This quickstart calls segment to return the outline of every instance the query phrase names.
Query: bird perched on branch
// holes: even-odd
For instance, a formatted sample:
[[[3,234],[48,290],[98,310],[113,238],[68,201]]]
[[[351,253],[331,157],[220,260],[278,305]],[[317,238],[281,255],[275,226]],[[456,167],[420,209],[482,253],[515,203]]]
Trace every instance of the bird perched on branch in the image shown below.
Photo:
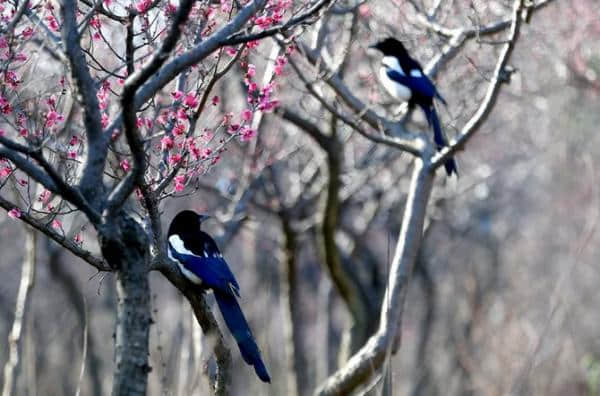
[[[434,130],[434,141],[439,151],[449,144],[441,129],[440,122],[434,104],[434,98],[445,104],[447,103],[438,92],[435,86],[423,71],[421,65],[409,55],[403,44],[399,40],[389,37],[369,47],[378,50],[383,53],[382,63],[379,73],[381,83],[391,96],[400,101],[408,103],[410,109],[417,105],[424,111],[429,126]],[[457,174],[457,164],[453,158],[449,158],[444,164],[446,171],[448,175]]]
[[[250,365],[254,366],[257,375],[263,382],[270,382],[270,377],[261,357],[261,354],[239,304],[237,300],[239,296],[239,285],[213,239],[206,233],[201,230],[202,221],[210,216],[201,215],[189,210],[185,210],[177,214],[171,223],[168,232],[168,257],[177,262],[180,270],[189,281],[205,290],[211,289],[227,326],[238,344],[243,359]]]

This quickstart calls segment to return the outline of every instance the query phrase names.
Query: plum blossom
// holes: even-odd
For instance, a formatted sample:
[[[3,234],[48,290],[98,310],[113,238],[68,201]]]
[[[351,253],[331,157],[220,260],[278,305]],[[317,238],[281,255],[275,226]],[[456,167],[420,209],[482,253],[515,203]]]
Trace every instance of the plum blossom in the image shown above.
[[[243,142],[248,141],[255,137],[256,136],[256,132],[254,129],[244,126],[241,130],[240,140]]]
[[[10,167],[6,166],[0,169],[0,178],[5,178],[11,174],[12,170]]]
[[[184,105],[188,106],[186,107],[194,108],[198,106],[198,102],[199,103],[197,98],[196,95],[192,94],[193,93],[189,93],[185,96],[184,101]]]
[[[131,166],[128,160],[129,159],[123,159],[120,163],[121,168],[126,172],[128,172],[131,168]]]
[[[152,5],[152,1],[150,0],[141,0],[136,3],[136,10],[141,14],[145,13],[151,6]]]
[[[18,208],[14,208],[10,210],[9,210],[7,214],[10,217],[15,219],[20,218],[22,214],[20,209]]]
[[[175,136],[180,136],[184,134],[186,130],[186,128],[184,124],[182,123],[177,123],[173,128],[173,134],[177,135]]]
[[[174,178],[174,188],[176,192],[180,192],[184,190],[185,186],[185,175],[179,175]]]
[[[179,154],[173,154],[168,157],[168,162],[171,166],[175,165],[181,161],[181,155]]]
[[[54,110],[50,110],[46,115],[46,119],[45,126],[49,128],[50,128],[63,121],[64,121],[64,116]]]
[[[59,25],[56,19],[53,15],[49,15],[45,17],[45,18],[47,22],[48,26],[49,29],[55,32],[58,32],[60,29]]]
[[[241,114],[241,116],[242,120],[246,121],[250,121],[252,119],[253,113],[252,111],[248,109],[244,109]]]
[[[166,151],[172,149],[174,144],[173,139],[169,136],[165,136],[161,139],[160,144],[161,142],[161,149],[162,151]]]
[[[179,100],[183,97],[184,93],[182,91],[178,90],[175,90],[177,91],[171,92],[171,96],[174,100],[178,101]]]

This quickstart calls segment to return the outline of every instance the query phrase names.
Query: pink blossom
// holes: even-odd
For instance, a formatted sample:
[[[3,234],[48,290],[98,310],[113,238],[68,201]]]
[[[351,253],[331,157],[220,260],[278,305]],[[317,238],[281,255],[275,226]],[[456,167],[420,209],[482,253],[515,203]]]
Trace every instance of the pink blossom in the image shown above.
[[[62,224],[58,219],[54,219],[51,224],[51,225],[53,228],[62,230]]]
[[[178,90],[171,93],[171,97],[175,100],[179,100],[183,97],[184,93],[182,91]]]
[[[141,0],[136,3],[136,10],[141,14],[142,14],[148,10],[152,4],[151,0]]]
[[[184,121],[188,119],[188,116],[186,112],[183,108],[179,108],[176,113],[176,118]]]
[[[173,148],[173,143],[174,145],[173,139],[169,136],[164,136],[161,140],[161,150],[165,151]]]
[[[225,51],[228,55],[233,57],[234,56],[237,54],[237,49],[234,47],[227,47],[225,50]]]
[[[78,233],[74,235],[73,239],[74,243],[78,244],[82,244],[83,242],[83,238],[81,234],[79,233]]]
[[[48,108],[54,109],[56,105],[57,101],[57,99],[56,95],[52,95],[48,97],[45,102],[50,107]]]
[[[166,6],[165,11],[166,14],[169,15],[174,15],[177,9],[175,5],[169,1]]]
[[[248,64],[246,75],[249,78],[251,78],[255,76],[256,72],[256,68],[254,64]]]
[[[248,109],[244,109],[241,114],[241,116],[242,120],[246,121],[250,121],[252,119],[253,113],[252,111]]]
[[[4,72],[4,81],[12,88],[17,88],[20,82],[20,81],[15,72],[10,70],[8,70]]]
[[[251,41],[247,42],[246,46],[248,49],[252,49],[256,48],[260,45],[260,41],[256,40]]]
[[[258,88],[257,83],[254,82],[250,82],[248,85],[248,92],[250,93],[256,91]]]
[[[49,201],[51,197],[51,193],[49,190],[45,189],[44,189],[42,193],[39,195],[38,200],[39,201],[43,203],[45,205]]]
[[[27,129],[23,128],[22,127],[19,131],[20,136],[25,137],[27,137],[29,133]]]
[[[92,36],[92,39],[95,41],[100,41],[102,38],[101,34],[98,32],[94,32]]]
[[[243,142],[247,141],[251,139],[256,136],[256,132],[254,129],[247,127],[243,127],[241,131],[241,133],[240,140]]]
[[[173,134],[179,136],[184,134],[186,129],[185,125],[182,123],[178,123],[174,126],[173,130]]]
[[[268,29],[266,28],[270,27],[273,22],[273,19],[269,16],[262,16],[255,18],[254,23],[263,29]]]
[[[79,140],[77,136],[75,135],[73,135],[70,140],[69,143],[70,146],[74,146],[77,145],[77,144]]]
[[[8,48],[8,42],[5,37],[6,36],[0,36],[0,49]]]
[[[69,150],[71,151],[68,151],[67,155],[69,159],[76,159],[77,157],[77,152],[73,150]]]
[[[185,186],[185,175],[179,175],[174,178],[175,185],[174,187],[176,192],[180,192],[184,190]]]
[[[15,54],[14,58],[16,61],[23,62],[27,60],[28,59],[27,55],[23,52],[18,52],[20,53]]]
[[[19,208],[14,208],[10,210],[9,209],[8,213],[7,213],[9,217],[16,219],[16,218],[20,218],[22,213],[21,212]]]
[[[129,159],[123,159],[120,163],[121,168],[126,172],[128,172],[131,168],[130,164],[128,160]]]
[[[89,23],[92,28],[96,29],[100,29],[101,27],[101,21],[99,16],[95,16],[91,18],[90,17]]]
[[[276,60],[276,63],[274,69],[274,73],[277,75],[281,75],[283,71],[283,69],[287,63],[287,58],[283,56],[278,56]]]
[[[29,39],[33,36],[34,32],[34,30],[32,27],[28,27],[22,31],[21,34],[21,35],[24,40],[28,40]]]
[[[181,160],[181,155],[179,154],[173,154],[168,157],[168,162],[170,165],[174,165],[180,162]]]
[[[60,28],[58,23],[53,15],[49,15],[45,18],[48,24],[49,29],[55,32],[58,32]]]
[[[358,9],[359,13],[360,16],[364,18],[368,18],[372,16],[372,12],[369,5],[367,4],[361,4]]]
[[[198,100],[196,96],[194,94],[188,93],[185,97],[184,101],[184,105],[185,105],[191,108],[196,108],[194,107],[198,106]]]
[[[0,169],[0,178],[4,178],[10,175],[12,171],[12,169],[11,168],[6,166]]]
[[[214,106],[215,106],[219,104],[220,100],[219,96],[214,96],[211,101]]]
[[[45,125],[49,128],[63,121],[64,120],[64,116],[54,110],[50,110],[46,115],[46,121]]]
[[[28,185],[28,181],[24,179],[18,179],[17,182],[22,186],[26,186]]]
[[[109,118],[107,114],[105,113],[103,113],[101,117],[101,124],[103,128],[106,128],[108,126],[109,122]]]
[[[229,127],[229,132],[233,133],[239,130],[240,126],[239,124],[231,124]]]

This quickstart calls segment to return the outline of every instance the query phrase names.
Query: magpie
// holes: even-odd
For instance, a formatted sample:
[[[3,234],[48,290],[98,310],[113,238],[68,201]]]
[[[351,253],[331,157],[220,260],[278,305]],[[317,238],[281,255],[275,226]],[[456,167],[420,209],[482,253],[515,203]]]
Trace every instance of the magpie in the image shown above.
[[[434,131],[434,141],[439,151],[449,144],[441,129],[440,122],[434,104],[434,98],[446,105],[444,98],[440,95],[432,81],[427,77],[419,63],[410,56],[402,43],[394,38],[389,37],[370,46],[370,47],[378,50],[383,53],[382,63],[379,72],[379,78],[381,83],[391,96],[398,100],[408,103],[410,110],[417,104],[423,111],[429,125]],[[458,174],[456,161],[450,157],[444,164],[447,175]]]
[[[262,381],[267,382],[271,380],[266,367],[262,360],[260,351],[253,336],[246,319],[237,300],[240,287],[214,240],[206,233],[201,230],[202,221],[210,217],[190,210],[185,210],[178,213],[171,222],[168,232],[168,256],[177,263],[182,273],[189,281],[198,286],[203,290],[210,289],[212,290],[224,320],[228,328],[238,344],[243,359],[250,365],[254,366],[255,372]]]

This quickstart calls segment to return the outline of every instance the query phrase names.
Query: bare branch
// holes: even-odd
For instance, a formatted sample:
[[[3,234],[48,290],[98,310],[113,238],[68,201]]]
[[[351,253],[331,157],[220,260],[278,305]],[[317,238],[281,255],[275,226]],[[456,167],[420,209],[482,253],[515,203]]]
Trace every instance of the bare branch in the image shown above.
[[[136,108],[134,103],[135,95],[139,87],[153,75],[167,59],[174,48],[181,34],[183,25],[187,19],[193,4],[195,0],[185,0],[181,3],[168,34],[160,48],[146,66],[129,76],[125,83],[121,97],[124,119],[124,130],[126,138],[133,156],[133,165],[131,171],[113,190],[109,195],[105,214],[110,217],[119,209],[136,186],[141,186],[144,182],[144,174],[146,166],[146,160],[143,142],[136,125]],[[133,18],[128,27],[127,63],[128,70],[133,70],[132,26]]]
[[[381,366],[392,347],[400,326],[409,277],[414,267],[422,237],[425,214],[433,183],[434,175],[421,159],[417,158],[414,162],[414,168],[409,193],[403,215],[402,225],[390,271],[388,283],[382,306],[379,329],[368,341],[346,364],[330,377],[315,393],[320,396],[329,395],[345,395],[350,393],[370,378]]]
[[[324,75],[323,79],[349,107],[375,130],[387,132],[390,135],[374,135],[372,134],[362,135],[373,141],[391,146],[410,153],[416,156],[420,155],[425,143],[423,139],[405,130],[400,123],[395,123],[379,116],[354,95],[337,73],[331,70],[325,59],[321,57],[312,50],[306,46],[302,45],[302,52],[310,63],[318,68],[320,74]]]
[[[176,288],[180,290],[189,302],[196,318],[203,331],[204,335],[215,342],[213,350],[215,354],[218,368],[217,379],[215,386],[215,395],[223,396],[228,395],[228,386],[230,382],[230,374],[231,354],[225,343],[223,335],[220,330],[216,320],[209,308],[204,298],[202,291],[189,282],[180,272],[175,263],[167,259],[159,260],[159,262],[156,267]]]
[[[101,118],[95,84],[88,67],[85,55],[81,48],[76,17],[77,7],[74,0],[62,0],[61,11],[63,19],[62,34],[67,57],[71,68],[71,74],[74,79],[83,103],[84,113],[84,120],[88,141],[88,150],[80,183],[81,192],[88,200],[100,203],[97,198],[103,187],[102,179],[108,147],[108,139],[103,136],[102,131]]]
[[[477,131],[490,114],[497,100],[502,84],[506,81],[505,68],[511,56],[519,36],[520,28],[522,22],[521,15],[524,8],[524,0],[517,0],[514,4],[512,15],[512,22],[508,41],[504,46],[499,57],[485,96],[477,111],[464,126],[455,142],[445,148],[432,158],[432,165],[435,169],[440,166],[455,152],[466,145],[468,141]]]
[[[136,111],[160,89],[172,80],[180,73],[191,66],[201,61],[219,48],[223,46],[226,39],[241,29],[249,19],[257,13],[265,4],[267,0],[255,0],[247,5],[228,23],[192,49],[173,59],[164,65],[155,73],[153,77],[146,82],[136,94],[133,107]],[[115,120],[107,129],[106,136],[111,136],[114,131],[119,128],[123,121],[123,112]]]
[[[327,6],[329,7],[335,3],[335,0],[321,0],[316,2],[313,6],[303,13],[290,19],[286,23],[263,30],[260,32],[246,35],[238,34],[234,35],[223,42],[223,45],[234,45],[244,43],[251,41],[258,40],[278,34],[283,33],[300,25],[305,24],[310,24],[310,22],[306,22],[308,19],[313,17],[318,18],[321,10]]]
[[[68,239],[63,235],[50,228],[45,222],[38,220],[26,213],[22,212],[19,219],[34,228],[43,233],[51,239],[76,256],[80,258],[100,271],[112,271],[112,268],[103,260],[95,256],[88,251],[82,248],[72,240]],[[0,198],[0,206],[7,211],[17,208],[17,206],[1,197]]]
[[[25,251],[19,287],[15,307],[14,319],[11,330],[8,337],[9,357],[4,367],[4,384],[2,392],[2,396],[8,396],[15,394],[19,360],[19,354],[21,347],[21,338],[24,319],[25,315],[30,304],[30,291],[34,285],[34,281],[36,258],[37,236],[35,230],[26,227],[26,236]]]

